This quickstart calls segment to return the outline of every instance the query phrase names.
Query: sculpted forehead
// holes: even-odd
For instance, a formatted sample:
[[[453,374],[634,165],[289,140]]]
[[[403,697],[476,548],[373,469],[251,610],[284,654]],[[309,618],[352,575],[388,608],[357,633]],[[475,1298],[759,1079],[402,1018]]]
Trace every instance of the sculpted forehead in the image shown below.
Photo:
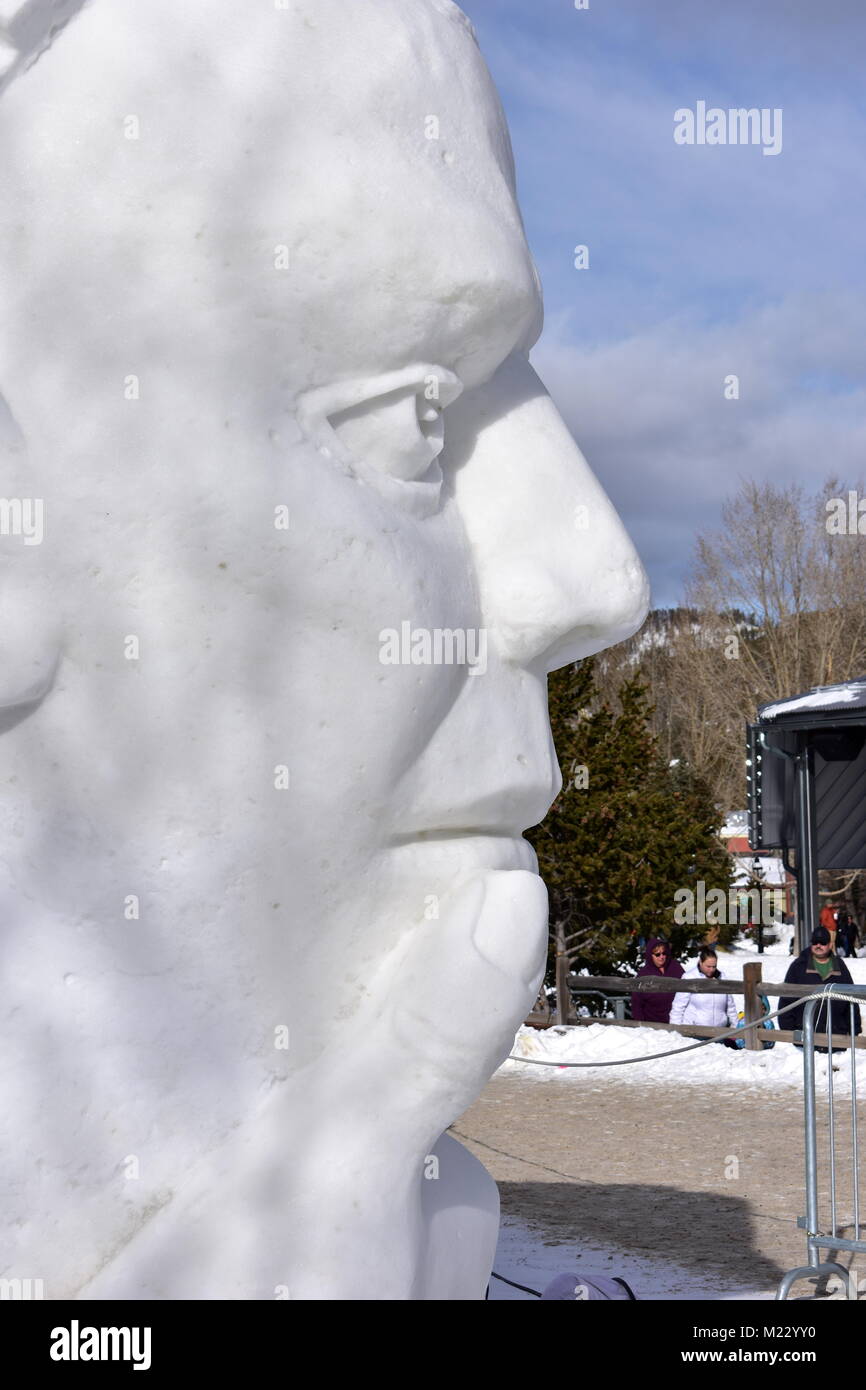
[[[91,0],[29,71],[14,79],[0,101],[0,134],[9,157],[0,179],[3,205],[16,208],[15,227],[3,214],[2,290],[7,306],[49,260],[56,271],[52,313],[85,322],[94,351],[104,351],[120,311],[129,331],[162,343],[167,358],[177,349],[164,317],[183,318],[206,356],[236,348],[249,370],[271,370],[290,393],[360,372],[386,371],[413,359],[443,363],[470,384],[488,374],[516,342],[530,343],[539,327],[540,298],[514,197],[512,157],[500,105],[467,21],[449,0],[288,0],[288,9],[221,0]]]

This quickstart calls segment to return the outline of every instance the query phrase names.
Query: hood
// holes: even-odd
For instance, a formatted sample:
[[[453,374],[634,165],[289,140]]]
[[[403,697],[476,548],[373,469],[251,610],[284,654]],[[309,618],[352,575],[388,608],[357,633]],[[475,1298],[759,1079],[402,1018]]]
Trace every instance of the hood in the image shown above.
[[[652,958],[652,950],[659,946],[663,946],[666,950],[667,954],[665,966],[669,965],[672,959],[671,944],[664,939],[656,937],[651,939],[647,943],[644,962],[638,972],[639,975],[651,973],[664,974],[664,970],[658,967]]]

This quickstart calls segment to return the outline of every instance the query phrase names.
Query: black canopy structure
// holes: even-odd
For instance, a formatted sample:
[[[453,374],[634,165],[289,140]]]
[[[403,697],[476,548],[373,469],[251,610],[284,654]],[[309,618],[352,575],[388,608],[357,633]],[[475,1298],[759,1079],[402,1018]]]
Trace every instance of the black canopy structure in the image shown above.
[[[852,870],[866,868],[866,677],[841,684],[815,688],[802,694],[759,707],[756,722],[747,726],[747,775],[750,847],[754,850],[782,850],[786,865],[797,879],[797,951],[807,943],[818,920],[818,869]],[[790,850],[796,850],[796,866],[790,863]]]

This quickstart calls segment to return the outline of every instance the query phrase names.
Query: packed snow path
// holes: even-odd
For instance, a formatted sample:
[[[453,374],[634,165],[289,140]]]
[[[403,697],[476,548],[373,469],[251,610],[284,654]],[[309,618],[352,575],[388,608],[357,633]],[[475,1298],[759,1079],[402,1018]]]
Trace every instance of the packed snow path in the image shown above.
[[[477,1101],[451,1130],[482,1161],[500,1185],[504,1228],[496,1268],[504,1275],[538,1288],[538,1279],[576,1268],[625,1276],[641,1298],[703,1299],[769,1296],[785,1271],[804,1262],[806,1241],[795,1220],[803,1209],[803,1119],[801,1094],[789,1083],[778,1091],[677,1083],[646,1086],[614,1079],[611,1072],[554,1072],[548,1084],[538,1084],[537,1070],[511,1065],[493,1078]],[[841,1145],[841,1193],[847,1192],[847,1143]],[[498,1286],[492,1297],[528,1297]],[[839,1139],[848,1135],[846,1100]],[[793,1290],[797,1297],[812,1291],[806,1282]],[[827,1110],[819,1104],[820,1124]]]

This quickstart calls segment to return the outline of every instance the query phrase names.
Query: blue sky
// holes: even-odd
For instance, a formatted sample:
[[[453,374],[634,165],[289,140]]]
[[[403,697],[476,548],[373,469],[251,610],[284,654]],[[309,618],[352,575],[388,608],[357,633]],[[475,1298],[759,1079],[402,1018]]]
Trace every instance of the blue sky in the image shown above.
[[[546,327],[533,359],[577,439],[623,516],[648,567],[656,606],[678,603],[697,533],[717,528],[721,504],[743,477],[800,482],[817,490],[832,473],[854,487],[866,472],[866,109],[861,68],[866,48],[866,4],[861,0],[751,0],[590,0],[590,9],[577,11],[572,0],[463,0],[502,98],[512,133],[523,217],[545,290]],[[766,156],[759,145],[676,145],[673,112],[701,101],[712,107],[782,108],[782,149]],[[739,400],[725,400],[724,381],[730,373],[739,376]],[[589,269],[574,269],[574,247],[589,246]]]

